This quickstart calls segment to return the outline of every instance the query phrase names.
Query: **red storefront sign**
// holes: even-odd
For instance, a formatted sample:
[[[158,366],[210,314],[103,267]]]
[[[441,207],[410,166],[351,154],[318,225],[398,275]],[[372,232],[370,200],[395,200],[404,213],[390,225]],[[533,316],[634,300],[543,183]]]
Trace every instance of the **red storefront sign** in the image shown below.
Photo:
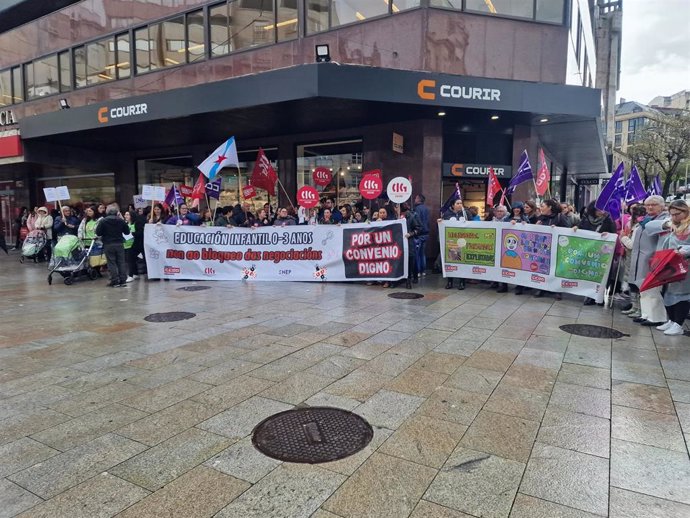
[[[10,135],[12,136],[0,137],[0,158],[12,157],[21,156],[23,153],[23,151],[21,143],[21,139],[19,135]]]

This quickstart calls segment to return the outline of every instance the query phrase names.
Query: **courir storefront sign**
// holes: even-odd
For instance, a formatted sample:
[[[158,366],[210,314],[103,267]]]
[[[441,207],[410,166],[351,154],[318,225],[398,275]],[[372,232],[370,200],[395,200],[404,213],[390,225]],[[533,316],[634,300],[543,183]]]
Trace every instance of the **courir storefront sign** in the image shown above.
[[[0,110],[0,127],[4,127],[13,125],[17,124],[17,120],[12,110],[6,109],[8,110]]]
[[[491,101],[500,102],[502,93],[500,89],[492,88],[485,88],[470,84],[465,85],[445,83],[432,79],[422,79],[417,84],[417,94],[421,99],[428,100],[437,100],[437,98],[474,100],[483,101]]]
[[[98,122],[102,124],[108,123],[113,119],[120,119],[140,115],[144,115],[148,114],[148,103],[139,103],[137,104],[133,104],[111,108],[104,106],[99,108],[97,114]]]
[[[492,167],[494,172],[499,179],[512,177],[512,167],[508,165],[478,164],[448,163],[443,163],[443,177],[470,178],[487,178],[489,175],[489,171]]]

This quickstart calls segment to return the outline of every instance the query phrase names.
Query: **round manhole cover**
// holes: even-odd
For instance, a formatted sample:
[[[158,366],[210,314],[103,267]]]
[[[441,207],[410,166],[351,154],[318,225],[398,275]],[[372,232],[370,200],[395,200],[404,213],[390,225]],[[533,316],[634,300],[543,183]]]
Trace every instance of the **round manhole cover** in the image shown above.
[[[625,336],[630,336],[615,329],[607,327],[585,324],[567,324],[560,326],[560,329],[568,333],[580,336],[608,339],[616,339]]]
[[[167,312],[165,313],[156,313],[148,315],[143,319],[149,322],[171,322],[185,320],[190,319],[196,316],[196,313],[186,312]]]
[[[176,289],[179,291],[193,292],[197,291],[201,291],[211,289],[211,287],[209,286],[189,286],[180,288]]]
[[[395,292],[390,294],[389,293],[388,297],[396,299],[405,299],[409,300],[414,299],[419,299],[424,297],[425,296],[419,293],[407,292]]]
[[[257,425],[253,432],[252,441],[255,447],[265,455],[283,461],[314,464],[333,461],[350,456],[366,447],[373,438],[373,429],[363,418],[349,411],[327,407],[310,407],[290,410],[273,415]]]

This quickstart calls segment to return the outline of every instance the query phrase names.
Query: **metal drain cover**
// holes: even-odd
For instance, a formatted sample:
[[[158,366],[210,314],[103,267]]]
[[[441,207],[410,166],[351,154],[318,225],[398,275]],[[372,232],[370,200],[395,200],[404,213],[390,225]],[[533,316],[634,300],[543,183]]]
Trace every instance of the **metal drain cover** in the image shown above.
[[[388,297],[396,299],[405,299],[409,300],[414,299],[419,299],[424,297],[424,295],[418,293],[408,292],[396,292],[389,294]]]
[[[211,287],[209,286],[188,286],[186,287],[178,288],[177,291],[182,291],[191,292],[207,290],[211,289]]]
[[[196,313],[186,312],[167,312],[165,313],[156,313],[148,315],[143,319],[149,322],[171,322],[185,320],[190,319],[196,316]]]
[[[333,461],[350,456],[366,447],[373,438],[373,429],[363,418],[349,411],[328,407],[309,407],[289,410],[269,417],[257,425],[253,432],[252,441],[255,447],[265,455],[283,461],[314,464]]]
[[[628,335],[612,328],[594,325],[584,324],[568,324],[558,327],[562,330],[568,333],[580,336],[608,339],[615,339],[630,335]]]

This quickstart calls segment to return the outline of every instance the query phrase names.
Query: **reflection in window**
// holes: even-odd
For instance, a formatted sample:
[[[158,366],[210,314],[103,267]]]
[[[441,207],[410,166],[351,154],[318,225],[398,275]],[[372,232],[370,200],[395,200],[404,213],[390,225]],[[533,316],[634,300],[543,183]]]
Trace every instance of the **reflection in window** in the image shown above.
[[[13,99],[15,104],[19,103],[24,101],[24,96],[22,76],[20,67],[15,67],[11,69],[12,81],[12,85]]]
[[[337,27],[337,26],[365,20],[369,18],[384,15],[388,13],[388,4],[382,0],[332,0],[331,27]]]
[[[431,0],[430,3],[431,6],[449,8],[454,9],[458,9],[458,10],[462,9],[462,0]]]
[[[75,83],[75,87],[79,88],[80,87],[86,86],[86,57],[84,45],[79,47],[75,47],[73,51],[74,65]]]
[[[187,61],[191,63],[205,58],[204,29],[204,20],[203,11],[200,10],[187,15],[187,32],[188,36],[187,57]]]
[[[314,33],[327,30],[329,27],[329,6],[330,0],[306,0],[306,30],[308,34]]]
[[[127,78],[131,76],[131,59],[130,38],[129,33],[127,33],[116,36],[116,52],[117,60],[115,65],[118,79]]]
[[[156,47],[160,50],[156,54],[155,62],[153,56],[151,56],[151,63],[160,63],[160,68],[175,66],[185,62],[186,57],[185,30],[184,17],[182,16],[156,24],[159,28],[157,38],[152,35],[155,33],[150,33],[152,38],[156,40]],[[151,26],[152,29],[156,26]]]
[[[517,0],[466,0],[466,9],[469,11],[477,11],[490,14],[530,18],[533,18],[533,1]]]
[[[346,141],[297,146],[297,188],[307,185],[313,186],[320,191],[322,197],[335,197],[338,208],[346,203],[353,204],[361,200],[361,196],[358,188],[362,175],[362,140]],[[326,167],[332,171],[332,180],[330,184],[324,187],[315,185],[313,179],[313,172],[316,167]]]
[[[224,170],[223,177],[224,176],[219,206],[235,205],[239,201],[238,192],[238,181],[237,168],[229,168]],[[241,183],[242,187],[247,186],[255,165],[258,149],[242,151],[238,152],[239,163],[239,167],[241,174]],[[277,198],[269,199],[266,191],[262,189],[256,189],[257,196],[247,201],[253,206],[251,210],[256,216],[265,203],[271,202],[274,209],[276,208]],[[265,148],[264,151],[277,174],[279,173],[278,164],[278,148]]]
[[[420,0],[393,0],[392,8],[392,12],[395,13],[406,10],[415,8],[420,6]],[[388,3],[388,0],[382,0],[386,3]]]
[[[72,88],[72,71],[70,55],[69,51],[65,51],[58,54],[59,72],[59,88],[60,92],[69,92]]]
[[[275,22],[273,10],[273,0],[241,0],[239,1],[231,1],[229,5],[230,21],[230,51],[237,50],[266,44],[275,42]]]
[[[26,87],[27,100],[34,99],[40,97],[59,93],[58,80],[58,76],[57,55],[56,54],[36,60],[31,64],[26,65],[26,70],[31,70],[31,72],[26,74],[27,88]]]
[[[210,44],[211,57],[221,56],[228,54],[230,50],[229,35],[229,27],[228,6],[226,2],[209,8]]]
[[[550,22],[562,24],[564,20],[564,0],[537,0],[536,7],[536,20],[541,21]]]
[[[11,74],[9,69],[0,72],[0,106],[7,106],[12,104],[12,95],[11,78]]]
[[[23,91],[26,92],[26,99],[30,100],[36,97],[34,94],[33,64],[34,63],[23,64],[23,68],[24,86]]]
[[[116,78],[115,67],[115,62],[114,41],[112,37],[93,42],[86,45],[86,60],[87,84],[92,85],[112,80]]]
[[[278,41],[284,41],[298,38],[298,17],[297,4],[296,0],[278,0],[277,19],[276,27],[277,29],[277,37]]]
[[[150,43],[148,27],[144,27],[134,31],[136,64],[136,70],[137,74],[145,73],[151,70],[149,56]]]
[[[198,176],[198,170],[195,174],[195,167],[191,155],[186,155],[153,159],[137,160],[137,173],[139,185],[139,191],[140,193],[143,185],[164,185],[166,189],[172,187],[172,183],[193,186]]]

